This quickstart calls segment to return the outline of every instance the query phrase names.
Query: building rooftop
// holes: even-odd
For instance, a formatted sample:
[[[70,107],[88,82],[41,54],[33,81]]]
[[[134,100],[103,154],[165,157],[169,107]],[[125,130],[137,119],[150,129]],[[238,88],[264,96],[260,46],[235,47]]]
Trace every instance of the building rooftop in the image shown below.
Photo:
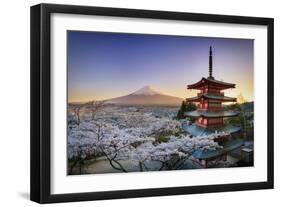
[[[248,148],[244,148],[241,150],[248,153],[253,151],[253,149]]]
[[[221,155],[225,153],[233,150],[239,147],[243,144],[243,139],[233,139],[226,141],[219,145],[223,147],[220,149],[215,150],[211,149],[207,150],[200,150],[202,149],[197,150],[192,154],[193,156],[194,157],[198,159],[210,159]]]

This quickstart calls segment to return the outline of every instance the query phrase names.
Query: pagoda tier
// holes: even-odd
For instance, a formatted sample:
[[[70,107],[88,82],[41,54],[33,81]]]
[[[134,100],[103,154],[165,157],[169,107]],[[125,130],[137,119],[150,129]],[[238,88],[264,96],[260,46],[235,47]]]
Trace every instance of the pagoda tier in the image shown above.
[[[201,111],[218,112],[218,113],[223,111],[223,108],[222,103],[225,102],[236,102],[236,98],[235,98],[224,96],[224,94],[218,90],[217,92],[208,93],[204,93],[201,91],[196,97],[188,98],[187,97],[186,102],[199,102],[197,106],[198,107],[197,111]],[[217,95],[214,95],[215,94]],[[219,94],[221,95],[218,95]]]
[[[197,110],[197,111],[186,112],[184,115],[187,117],[197,118],[196,123],[196,125],[204,128],[213,127],[222,127],[224,124],[224,118],[229,117],[234,117],[238,115],[238,113],[236,112],[223,111],[211,112],[207,110],[208,111],[201,111]]]

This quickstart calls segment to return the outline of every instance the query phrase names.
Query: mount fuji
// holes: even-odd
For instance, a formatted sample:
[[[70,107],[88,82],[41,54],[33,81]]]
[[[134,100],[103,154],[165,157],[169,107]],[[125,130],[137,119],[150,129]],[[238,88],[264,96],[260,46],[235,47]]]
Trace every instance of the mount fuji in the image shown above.
[[[146,86],[130,94],[123,96],[110,99],[105,102],[107,103],[125,105],[180,105],[183,100],[182,98],[166,95],[160,92],[159,92],[152,87],[150,86]]]

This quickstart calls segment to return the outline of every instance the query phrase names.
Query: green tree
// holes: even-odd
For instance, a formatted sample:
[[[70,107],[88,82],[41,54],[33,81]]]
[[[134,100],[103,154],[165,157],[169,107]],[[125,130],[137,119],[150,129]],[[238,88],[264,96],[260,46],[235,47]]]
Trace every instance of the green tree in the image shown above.
[[[190,102],[188,103],[187,103],[185,108],[185,112],[192,111],[196,110],[197,108],[195,104]]]
[[[192,103],[188,102],[190,103],[185,103],[187,102],[183,101],[179,110],[177,114],[177,119],[181,119],[185,118],[184,115],[185,112],[192,111],[196,110],[196,105]]]
[[[184,113],[186,106],[185,108],[185,103],[183,100],[180,108],[177,114],[177,119],[181,119],[184,117]]]

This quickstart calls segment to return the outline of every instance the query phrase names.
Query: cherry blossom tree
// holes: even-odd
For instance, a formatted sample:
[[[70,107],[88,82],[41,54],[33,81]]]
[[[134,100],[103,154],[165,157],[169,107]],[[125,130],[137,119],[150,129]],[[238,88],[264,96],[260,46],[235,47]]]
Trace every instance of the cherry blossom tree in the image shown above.
[[[97,113],[101,110],[105,103],[105,101],[101,101],[94,100],[87,102],[85,105],[85,106],[90,108],[90,109],[91,118],[93,121]]]
[[[218,135],[197,137],[192,138],[188,135],[181,134],[180,136],[169,135],[167,142],[160,143],[156,141],[155,135],[163,131],[167,131],[172,134],[178,131],[180,126],[180,122],[164,118],[156,118],[148,115],[145,119],[141,118],[143,120],[142,124],[134,119],[137,127],[125,128],[121,128],[117,125],[101,121],[84,121],[69,132],[68,141],[68,147],[69,158],[73,160],[73,165],[70,166],[69,172],[71,173],[73,166],[79,164],[80,172],[81,174],[81,167],[86,159],[94,159],[99,156],[104,156],[111,166],[113,168],[120,171],[128,172],[125,166],[123,166],[122,161],[129,160],[138,163],[139,171],[143,171],[152,170],[146,165],[151,162],[159,163],[159,168],[156,170],[169,170],[180,169],[188,159],[192,160],[192,153],[196,150],[214,150],[220,147],[214,140]],[[130,116],[126,118],[130,120]]]

